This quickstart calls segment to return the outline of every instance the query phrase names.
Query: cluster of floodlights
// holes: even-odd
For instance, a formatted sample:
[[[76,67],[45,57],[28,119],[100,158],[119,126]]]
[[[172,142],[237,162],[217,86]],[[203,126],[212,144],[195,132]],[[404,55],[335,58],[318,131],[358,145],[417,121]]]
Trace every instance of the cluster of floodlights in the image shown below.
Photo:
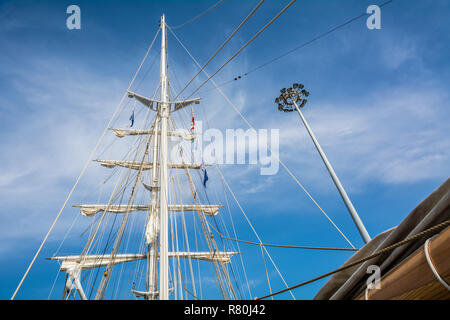
[[[304,98],[309,96],[309,91],[305,90],[303,84],[294,83],[292,87],[288,88],[284,88],[279,91],[281,92],[280,96],[275,99],[275,103],[278,104],[278,111],[291,112],[295,110],[294,104],[297,104],[301,109],[308,101]]]

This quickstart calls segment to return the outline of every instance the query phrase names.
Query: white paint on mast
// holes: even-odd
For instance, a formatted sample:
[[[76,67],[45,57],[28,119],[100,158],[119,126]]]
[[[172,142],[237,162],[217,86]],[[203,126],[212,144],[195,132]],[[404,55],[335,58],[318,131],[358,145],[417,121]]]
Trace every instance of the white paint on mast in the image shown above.
[[[154,133],[153,163],[151,187],[151,206],[149,220],[146,229],[146,237],[149,253],[148,258],[147,281],[147,292],[150,293],[144,297],[150,300],[155,300],[157,293],[157,258],[157,237],[159,233],[159,225],[157,197],[159,192],[158,181],[158,168],[157,164],[158,160],[158,146],[159,134],[158,130],[159,126],[159,117],[155,123]]]
[[[161,15],[161,56],[160,73],[161,93],[159,111],[161,122],[160,149],[160,253],[159,276],[160,280],[159,285],[159,296],[160,300],[169,300],[168,258],[168,149],[167,128],[170,109],[170,105],[168,102],[168,81],[166,72],[167,68],[166,57],[166,33],[165,16]]]

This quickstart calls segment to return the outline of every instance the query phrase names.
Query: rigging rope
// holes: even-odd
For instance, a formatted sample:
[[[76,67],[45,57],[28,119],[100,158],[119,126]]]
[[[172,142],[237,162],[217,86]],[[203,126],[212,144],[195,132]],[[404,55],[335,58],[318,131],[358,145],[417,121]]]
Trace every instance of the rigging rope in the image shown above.
[[[224,194],[227,202],[227,206],[226,206],[230,217],[231,223],[233,227],[234,233],[237,238],[235,229],[228,201],[226,194],[225,185],[222,183]],[[242,255],[239,255],[240,257],[242,268],[243,269],[246,282],[249,293],[249,296],[252,297],[251,291],[246,272],[243,260]],[[233,268],[232,267],[232,263],[230,263],[230,268],[232,273],[235,278],[239,292],[242,296],[239,286],[239,284],[236,280],[236,279]],[[206,112],[202,104],[203,113],[206,120],[207,125],[209,128],[209,123],[208,121]],[[184,124],[186,128],[186,123],[182,117],[180,115],[180,121],[184,123]],[[225,230],[228,235],[228,230],[227,230],[224,222],[222,218],[222,223],[224,224]],[[217,192],[216,193],[217,200],[219,203],[219,198]],[[187,115],[187,111],[184,109],[181,110]],[[237,244],[238,248],[237,252],[240,252],[239,245],[240,244]],[[192,160],[194,159],[194,155],[192,153]],[[222,240],[224,247],[225,249],[225,244]],[[199,177],[202,181],[200,173]],[[208,199],[208,197],[205,190],[205,193]],[[209,202],[209,198],[208,200],[208,204]],[[215,220],[215,216],[214,218],[214,222]],[[233,246],[233,250],[235,250],[234,248]]]
[[[188,236],[184,212],[181,215],[184,234],[185,242],[187,249],[188,252],[191,252],[190,247]],[[188,259],[188,261],[190,272],[192,287],[193,292],[193,296],[196,296],[196,290],[194,278],[194,274],[192,264],[192,259]],[[177,172],[176,178],[179,194],[179,202],[182,206],[183,205],[182,196],[181,190],[182,190],[179,177]]]
[[[216,169],[217,169],[221,177],[223,182],[224,182],[238,206],[254,233],[258,239],[259,242],[262,243],[262,241],[254,228],[245,212],[240,204],[231,188],[228,183],[225,179],[218,165],[216,165]],[[278,269],[275,263],[265,247],[263,247],[268,256],[278,273],[286,287],[288,287],[288,286],[281,273]],[[295,298],[291,291],[290,293],[291,295],[294,300],[295,300]]]
[[[76,181],[63,204],[60,210],[54,220],[49,230],[43,240],[35,255],[29,265],[25,273],[13,294],[10,300],[14,300],[14,299],[22,285],[35,261],[37,257],[40,253],[49,236],[60,217],[62,212],[66,206],[70,198],[86,170],[93,157],[105,135],[120,107],[127,94],[126,91],[122,97],[113,114],[95,146]],[[159,28],[155,36],[146,53],[133,77],[129,85],[127,90],[129,90],[147,57],[160,30]]]
[[[245,278],[249,292],[251,298],[252,296],[245,268],[242,257],[240,254],[240,258]],[[236,231],[235,231],[233,222],[229,206],[228,200],[226,196],[225,187],[224,183],[222,182],[225,197],[226,197],[227,204],[227,208],[230,216],[233,227],[234,232],[236,237]],[[206,121],[208,127],[209,127],[209,123],[207,117],[206,112],[203,108],[203,111]],[[186,123],[180,115],[180,121],[184,123],[184,124],[186,128]],[[205,189],[205,194],[207,198],[208,202],[209,205],[210,203]],[[187,115],[186,109],[182,109],[185,114]],[[200,182],[202,179],[200,173],[199,172],[199,176]],[[234,271],[233,270],[230,266],[232,272]],[[277,268],[275,264],[274,264],[275,268]],[[238,288],[240,292],[239,285],[238,287]],[[270,256],[268,252],[266,253]],[[272,259],[272,263],[275,263],[273,261]],[[226,229],[227,233],[229,232]],[[237,251],[240,252],[240,249]],[[283,278],[281,275],[280,273],[281,278]],[[214,222],[215,220],[215,216],[214,218]],[[208,226],[210,225],[208,222]],[[214,230],[216,230],[215,227]],[[172,121],[173,123],[173,118]],[[239,244],[238,247],[239,248]]]
[[[219,1],[202,12],[196,16],[179,25],[172,27],[174,30],[177,29],[181,28],[190,24],[201,18],[205,15],[209,13],[221,5],[225,0],[221,0]]]
[[[259,240],[259,236],[246,215],[242,207],[225,179],[223,175],[222,176],[222,183],[226,183],[228,189],[231,194],[238,205],[241,211],[247,220],[247,221],[255,234],[258,238]],[[277,267],[266,248],[264,248],[273,265],[284,283],[286,283],[285,284],[287,288],[287,284],[284,279]],[[206,226],[209,227],[210,225],[206,220]],[[193,59],[197,64],[198,65],[199,65],[197,61]],[[208,126],[209,128],[208,120],[206,119]],[[220,170],[217,166],[216,164],[217,171],[218,170]],[[190,176],[188,172],[188,176],[190,179]],[[296,298],[291,294],[294,299]],[[195,202],[195,198],[194,196],[194,200]],[[191,58],[193,58],[192,55]]]
[[[267,244],[254,242],[232,238],[227,237],[222,234],[216,229],[211,225],[210,226],[224,239],[230,240],[232,241],[244,243],[261,246],[268,247],[292,248],[299,249],[304,249],[325,250],[346,251],[357,251],[360,249],[352,248],[341,248],[325,247],[303,246],[286,245],[274,244]]]
[[[104,295],[107,288],[114,264],[112,261],[116,256],[120,247],[122,240],[127,224],[130,213],[130,210],[137,192],[144,165],[145,159],[148,153],[153,136],[150,134],[146,142],[144,153],[142,157],[136,179],[132,189],[131,195],[127,205],[127,211],[124,213],[120,227],[117,234],[111,254],[112,260],[108,263],[106,271],[106,275],[102,279],[99,289],[100,294],[96,295],[95,299],[102,299]],[[156,122],[157,116],[155,116],[154,122]],[[137,152],[136,157],[137,159],[138,154]]]
[[[233,78],[218,85],[218,87],[221,87],[228,84],[241,79],[246,76],[288,55],[307,46],[316,41],[324,37],[333,32],[338,30],[347,25],[367,15],[367,13],[365,12],[361,14],[350,19],[343,23],[332,28],[327,31],[322,33],[319,35],[280,55],[265,62],[258,66],[248,70],[247,72],[238,75]],[[394,0],[390,0],[378,5],[380,8],[388,4]],[[217,88],[210,88],[212,89],[201,92],[205,92],[217,89]]]
[[[262,259],[264,263],[265,270],[267,282],[268,282],[269,292],[272,293],[272,289],[269,276],[267,266],[266,261],[264,257],[264,253],[263,248],[264,247],[260,246],[261,251]],[[272,299],[273,301],[273,298]]]
[[[262,28],[245,44],[216,71],[196,89],[185,99],[189,98],[202,87],[213,77],[221,70],[230,62],[243,50],[250,44],[267,28],[283,14],[292,4],[296,2],[296,0],[293,0],[287,5],[273,18]],[[169,30],[171,30],[170,27]]]
[[[347,269],[390,251],[396,248],[406,244],[419,238],[427,234],[449,225],[450,225],[450,219],[423,231],[415,235],[393,244],[378,251],[366,257],[344,266],[322,275],[312,279],[279,291],[254,299],[259,300],[267,298],[276,295],[280,294],[289,290],[292,290],[305,285],[316,281],[329,276],[336,273]]]
[[[277,157],[276,157],[279,162],[285,169],[294,180],[302,189],[321,211],[339,232],[353,248],[355,248],[352,243],[348,240],[342,232],[312,197],[298,180],[282,161]],[[217,165],[216,167],[226,185],[247,221],[253,230],[259,241],[262,242],[253,227],[241,206],[230,187],[226,181]],[[233,103],[223,92],[219,87],[219,91],[221,94],[240,116],[249,127],[254,129],[253,127],[237,108]],[[172,30],[168,28],[169,30],[176,39],[198,67],[201,68],[200,64],[196,60]],[[264,246],[264,249],[268,255],[272,263],[286,286],[288,286],[275,264],[270,255]],[[216,86],[217,86],[214,80],[211,81]],[[203,70],[206,75],[209,76],[207,72]],[[290,292],[292,297],[295,299],[292,293]]]
[[[209,228],[209,224],[205,217],[204,211],[199,217],[204,231],[205,238],[207,241],[208,247],[210,252],[214,253],[218,250],[217,245],[215,239],[210,236],[212,234]],[[226,289],[230,289],[232,295],[235,295],[233,289],[229,287],[224,287],[224,280],[221,278],[225,277],[229,280],[228,272],[225,268],[224,265],[216,262],[213,262],[220,288],[221,288],[224,298],[228,297],[225,295]],[[185,172],[190,186],[193,199],[195,204],[197,203],[201,203],[199,197],[195,197],[194,195],[198,194],[196,190],[195,185],[189,172],[186,168]],[[207,198],[208,204],[210,204],[208,199]],[[221,267],[222,269],[223,272],[221,272]]]
[[[222,181],[223,190],[227,206],[227,210],[230,217],[231,223],[235,237],[237,237],[233,219],[231,213],[230,207],[228,199],[226,192],[224,183]],[[240,259],[243,271],[244,271],[244,276],[249,294],[250,297],[252,297],[252,295],[248,279],[242,256],[243,255],[240,255]],[[241,252],[240,247],[238,242],[237,244],[238,252]]]
[[[290,170],[281,160],[275,153],[274,155],[275,157],[280,164],[287,172],[290,176],[296,183],[305,193],[324,215],[341,235],[350,245],[352,248],[356,248],[333,221],[325,212],[319,205],[306,189],[300,182],[298,179]],[[214,80],[210,80],[213,84],[228,103],[232,106],[234,110],[241,118],[245,122],[249,128],[256,130],[244,116],[239,110],[236,106],[225,94],[220,88],[218,88],[216,83]],[[201,66],[172,30],[169,27],[169,30],[175,38],[180,44],[197,66],[200,68]],[[209,77],[209,75],[204,69],[203,72],[204,74]],[[267,147],[269,151],[271,151],[271,147]]]
[[[107,215],[109,208],[114,200],[120,195],[120,200],[119,204],[122,204],[123,197],[127,187],[130,185],[133,180],[133,169],[128,169],[120,182],[120,177],[119,177],[112,193],[108,202],[106,209],[97,224],[97,226],[93,233],[90,234],[89,239],[83,250],[81,254],[82,260],[84,256],[93,250],[97,243],[99,244],[97,250],[97,254],[100,250],[100,244],[103,239],[104,233],[106,231],[106,227],[109,220],[103,225],[103,229],[101,233],[94,243],[93,242],[96,235],[104,219]],[[142,146],[145,145],[144,141],[143,136],[135,139],[135,144],[137,144],[135,151],[135,156],[133,160],[135,162]],[[113,224],[108,235],[102,254],[103,257],[110,243],[112,232],[118,215],[114,215]],[[96,271],[95,277],[93,282],[95,283],[99,273],[99,268]],[[156,118],[155,116],[151,129],[154,130]],[[145,121],[148,122],[149,108],[146,114]],[[131,153],[132,149],[131,149],[125,154],[124,158]],[[116,191],[119,186],[121,186],[121,190]],[[91,269],[90,275],[91,277],[93,272]],[[89,297],[91,296],[92,290],[90,291]],[[153,96],[153,98],[156,94],[156,89]],[[103,259],[99,258],[98,263]]]
[[[201,68],[191,79],[185,86],[176,96],[174,100],[181,95],[184,91],[204,69],[211,61],[224,47],[234,36],[241,28],[250,18],[258,9],[263,3],[266,0],[261,0],[256,6],[239,25],[232,33],[222,44],[216,51]]]

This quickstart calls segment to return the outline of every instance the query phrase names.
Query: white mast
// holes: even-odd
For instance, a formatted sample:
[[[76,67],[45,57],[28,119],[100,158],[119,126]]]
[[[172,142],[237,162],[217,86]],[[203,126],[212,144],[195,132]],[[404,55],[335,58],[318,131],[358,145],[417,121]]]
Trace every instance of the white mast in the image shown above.
[[[145,296],[146,299],[155,300],[157,293],[157,241],[157,237],[159,233],[159,223],[157,197],[159,189],[158,184],[158,145],[159,135],[158,131],[159,123],[159,119],[157,115],[157,119],[155,122],[154,133],[153,160],[151,190],[150,215],[148,224],[146,228],[146,236],[148,248],[147,279],[147,284],[146,289],[149,294]]]
[[[160,256],[159,275],[160,279],[159,286],[159,296],[160,300],[168,300],[169,287],[168,272],[169,267],[168,264],[168,151],[167,126],[170,109],[170,105],[168,102],[168,81],[166,72],[167,68],[166,59],[166,33],[165,16],[161,15],[161,60],[160,71],[161,93],[159,109],[158,111],[161,119],[160,162]]]
[[[178,101],[170,101],[168,88],[166,34],[165,16],[162,14],[160,24],[162,37],[161,44],[160,79],[161,92],[159,101],[127,90],[128,97],[135,99],[150,109],[156,112],[156,118],[152,128],[143,130],[126,130],[115,128],[111,128],[116,136],[123,137],[130,135],[150,135],[141,161],[94,160],[107,168],[122,167],[138,171],[128,204],[86,204],[74,205],[80,208],[80,213],[89,218],[100,212],[107,212],[117,214],[123,214],[122,222],[111,254],[92,255],[85,252],[78,256],[62,256],[49,259],[62,261],[60,271],[68,273],[68,281],[65,289],[76,289],[82,299],[86,298],[79,279],[82,271],[87,269],[107,267],[97,292],[96,299],[103,299],[114,265],[139,260],[147,260],[146,291],[131,290],[136,296],[151,300],[168,300],[170,291],[169,284],[169,258],[176,259],[195,259],[212,262],[218,278],[219,286],[224,298],[236,297],[225,265],[230,262],[232,256],[239,252],[225,252],[219,251],[214,239],[210,235],[210,231],[206,223],[206,218],[218,215],[221,205],[210,205],[198,204],[195,198],[193,204],[169,204],[168,200],[168,169],[190,169],[199,170],[202,165],[193,163],[169,163],[169,145],[168,136],[175,136],[188,140],[192,139],[192,134],[182,134],[168,130],[168,123],[171,112],[175,112],[193,104],[198,104],[200,98]],[[188,211],[198,212],[206,239],[209,251],[201,252],[179,251],[169,252],[168,211],[184,213]],[[145,231],[146,241],[148,252],[144,254],[122,254],[118,252],[128,219],[130,214],[136,211],[149,211],[149,217]],[[142,184],[151,194],[149,204],[134,204],[135,195],[141,178],[141,173],[146,170],[152,170],[151,181],[150,185]],[[151,141],[153,135],[153,158],[151,162],[146,161]],[[89,246],[93,241],[102,220],[101,219],[96,230],[88,242]],[[187,173],[192,193],[194,195],[192,176]],[[159,237],[159,253],[157,246]],[[228,287],[224,280],[228,280]]]

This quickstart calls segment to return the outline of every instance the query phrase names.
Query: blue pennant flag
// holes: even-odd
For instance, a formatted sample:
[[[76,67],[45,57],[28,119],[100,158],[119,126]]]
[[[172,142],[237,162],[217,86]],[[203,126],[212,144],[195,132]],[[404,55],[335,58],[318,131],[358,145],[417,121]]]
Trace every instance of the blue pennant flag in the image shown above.
[[[134,121],[134,108],[132,112],[132,113],[129,119],[131,122],[130,128],[131,127],[133,127]]]
[[[203,184],[206,189],[206,182],[208,181],[208,177],[205,165],[204,166],[203,160],[200,168],[202,171],[204,176],[203,177]]]

